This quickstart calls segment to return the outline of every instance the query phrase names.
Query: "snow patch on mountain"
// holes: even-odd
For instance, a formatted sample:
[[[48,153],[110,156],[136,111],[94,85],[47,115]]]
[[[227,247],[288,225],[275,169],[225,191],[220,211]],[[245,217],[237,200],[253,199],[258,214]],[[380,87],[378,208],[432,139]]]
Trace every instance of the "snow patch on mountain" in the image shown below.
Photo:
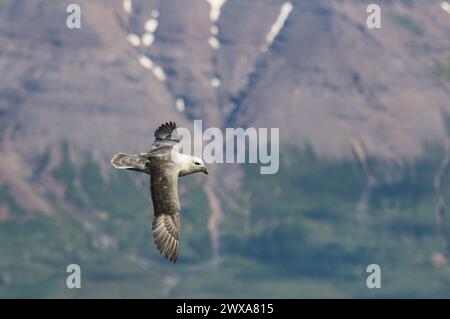
[[[135,47],[139,47],[141,43],[141,40],[139,36],[135,34],[129,34],[128,36],[127,34],[127,39],[130,43],[131,45]]]
[[[263,46],[261,50],[264,52],[268,50],[268,49],[272,44],[279,33],[282,29],[293,8],[293,4],[290,2],[285,2],[281,7],[280,12],[275,22],[272,26],[269,32],[266,37],[266,42]]]
[[[221,9],[224,4],[225,4],[226,0],[206,0],[210,6],[210,19],[212,22],[216,22],[219,18],[221,13]]]
[[[132,7],[132,0],[123,0],[123,7],[124,11],[128,14],[131,14],[133,10]]]

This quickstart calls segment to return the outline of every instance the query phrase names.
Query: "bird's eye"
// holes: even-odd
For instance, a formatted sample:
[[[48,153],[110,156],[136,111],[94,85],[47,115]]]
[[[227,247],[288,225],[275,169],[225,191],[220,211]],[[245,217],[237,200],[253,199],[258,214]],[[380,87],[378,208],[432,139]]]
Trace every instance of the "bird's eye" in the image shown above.
[[[193,163],[196,165],[200,165],[200,163],[198,162]]]

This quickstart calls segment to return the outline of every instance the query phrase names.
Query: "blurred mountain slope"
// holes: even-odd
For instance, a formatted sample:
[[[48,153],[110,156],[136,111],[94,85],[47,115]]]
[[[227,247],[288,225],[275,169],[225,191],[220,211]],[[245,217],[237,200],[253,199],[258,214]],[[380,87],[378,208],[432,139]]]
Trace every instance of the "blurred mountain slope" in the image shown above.
[[[0,296],[126,297],[131,296],[160,297],[224,296],[257,297],[444,296],[448,294],[448,246],[446,200],[450,195],[448,161],[448,114],[450,106],[450,14],[441,8],[441,1],[378,1],[382,9],[382,28],[371,30],[365,26],[367,1],[257,1],[227,0],[217,17],[206,0],[80,1],[83,28],[71,30],[66,27],[66,6],[73,1],[27,0],[0,0],[0,151],[5,164],[0,167]],[[172,121],[192,129],[193,119],[203,119],[203,127],[280,127],[281,171],[274,176],[260,176],[255,166],[212,165],[207,184],[203,175],[180,180],[183,232],[182,257],[175,267],[169,269],[154,249],[149,228],[152,212],[146,176],[113,170],[108,161],[115,152],[143,152],[153,140],[153,131],[161,122]],[[387,290],[369,293],[364,286],[364,266],[377,261],[387,267]],[[65,266],[73,261],[85,265],[89,290],[69,293],[64,285]],[[271,45],[266,40],[284,8],[292,8]],[[417,276],[417,283],[404,279]]]
[[[346,156],[351,149],[352,140],[356,139],[365,145],[371,155],[384,158],[414,157],[422,153],[425,143],[447,143],[444,119],[449,110],[449,82],[435,74],[433,70],[440,62],[449,58],[450,43],[448,36],[450,26],[448,14],[439,8],[438,3],[416,1],[408,5],[400,5],[396,2],[382,4],[382,29],[369,30],[365,25],[365,3],[331,2],[327,4],[312,1],[295,7],[279,40],[274,43],[273,49],[260,59],[261,68],[255,71],[237,104],[231,120],[261,127],[282,127],[283,142],[295,144],[309,142],[315,151],[323,155]],[[411,26],[417,26],[418,31],[411,32]],[[408,21],[407,26],[398,21]]]

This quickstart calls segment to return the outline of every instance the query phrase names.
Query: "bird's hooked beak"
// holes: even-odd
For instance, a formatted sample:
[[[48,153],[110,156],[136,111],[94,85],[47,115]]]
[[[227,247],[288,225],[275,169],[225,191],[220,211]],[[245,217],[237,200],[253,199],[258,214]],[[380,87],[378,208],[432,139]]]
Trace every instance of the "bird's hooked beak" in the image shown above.
[[[202,169],[202,173],[203,172],[207,175],[208,175],[208,171],[206,167],[203,167]]]

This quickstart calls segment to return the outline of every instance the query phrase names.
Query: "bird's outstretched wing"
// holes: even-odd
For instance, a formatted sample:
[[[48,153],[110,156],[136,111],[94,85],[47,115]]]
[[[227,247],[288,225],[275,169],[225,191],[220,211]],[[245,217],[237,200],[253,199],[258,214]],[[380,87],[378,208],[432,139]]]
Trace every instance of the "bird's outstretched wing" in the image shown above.
[[[154,220],[152,226],[154,240],[159,252],[171,261],[176,262],[178,256],[179,248],[180,218],[179,220],[180,207],[177,188],[178,174],[169,170],[154,170],[151,175],[151,185],[150,189],[154,208]]]
[[[176,131],[177,127],[177,126],[175,122],[168,122],[164,124],[163,124],[155,131],[154,135],[156,140],[171,140],[179,142],[179,137]]]
[[[146,153],[136,154],[130,154],[132,155],[122,153],[118,153],[112,158],[111,162],[114,167],[118,169],[124,169],[147,173],[150,171],[148,166],[150,163]]]
[[[150,152],[154,153],[156,152],[165,151],[169,149],[176,148],[180,146],[180,138],[176,131],[177,127],[175,122],[168,122],[163,124],[154,132],[155,140],[152,145]]]

